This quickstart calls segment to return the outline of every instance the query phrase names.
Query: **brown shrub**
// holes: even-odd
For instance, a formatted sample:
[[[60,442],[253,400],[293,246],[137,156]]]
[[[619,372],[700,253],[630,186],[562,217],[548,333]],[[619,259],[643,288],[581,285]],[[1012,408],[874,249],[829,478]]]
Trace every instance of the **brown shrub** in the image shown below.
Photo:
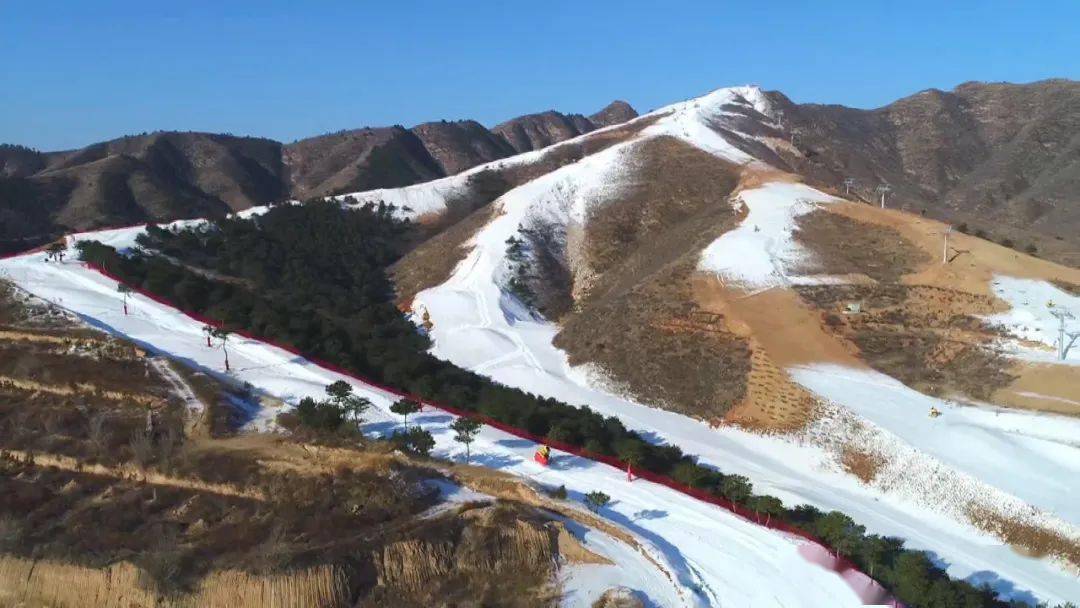
[[[841,458],[841,463],[845,471],[854,475],[863,482],[868,484],[874,480],[884,463],[883,459],[879,456],[848,446],[843,450]]]
[[[864,274],[880,282],[895,282],[903,275],[913,272],[931,260],[928,255],[892,228],[864,222],[860,222],[823,208],[819,208],[796,219],[797,228],[794,234],[796,240],[814,253],[813,258],[795,270],[802,273],[842,275],[856,273]]]
[[[1005,516],[995,511],[975,506],[968,506],[967,517],[976,526],[998,536],[1008,543],[1036,557],[1052,556],[1066,562],[1076,569],[1080,569],[1080,545],[1065,536],[1060,532]]]

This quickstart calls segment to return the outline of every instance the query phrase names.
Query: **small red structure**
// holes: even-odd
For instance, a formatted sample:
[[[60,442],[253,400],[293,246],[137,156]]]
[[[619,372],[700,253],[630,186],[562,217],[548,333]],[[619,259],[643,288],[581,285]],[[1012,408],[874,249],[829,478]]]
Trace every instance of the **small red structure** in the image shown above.
[[[546,445],[541,445],[536,451],[534,455],[534,460],[541,465],[546,466],[549,464],[550,456],[550,448]]]

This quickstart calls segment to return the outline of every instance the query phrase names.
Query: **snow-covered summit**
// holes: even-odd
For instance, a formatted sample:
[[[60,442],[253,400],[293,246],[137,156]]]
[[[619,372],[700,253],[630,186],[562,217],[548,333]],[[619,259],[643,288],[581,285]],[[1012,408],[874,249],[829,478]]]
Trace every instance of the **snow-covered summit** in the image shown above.
[[[399,188],[386,188],[340,195],[338,201],[350,196],[362,203],[382,201],[399,207],[404,215],[414,218],[439,214],[446,210],[448,201],[469,196],[470,181],[482,172],[506,174],[512,171],[538,167],[551,161],[549,154],[559,148],[586,147],[592,142],[615,136],[622,131],[628,133],[616,147],[624,147],[651,137],[667,136],[674,137],[735,164],[766,163],[743,150],[746,146],[739,146],[739,140],[760,140],[761,134],[775,134],[780,132],[776,108],[761,88],[755,85],[718,88],[703,95],[667,105],[622,124],[613,125],[584,134],[549,147],[482,164],[460,173],[440,179]],[[511,179],[511,186],[524,185]]]

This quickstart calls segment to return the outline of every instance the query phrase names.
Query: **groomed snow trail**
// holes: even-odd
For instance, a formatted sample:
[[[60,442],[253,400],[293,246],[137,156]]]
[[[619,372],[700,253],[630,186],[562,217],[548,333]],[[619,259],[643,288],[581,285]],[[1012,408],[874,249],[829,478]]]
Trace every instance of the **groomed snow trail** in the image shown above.
[[[1038,349],[1016,344],[1008,344],[1014,356],[1036,362],[1080,366],[1080,339],[1076,340],[1064,361],[1058,359],[1059,319],[1051,313],[1063,311],[1074,316],[1066,326],[1067,332],[1080,331],[1080,296],[1073,295],[1046,281],[1005,276],[996,276],[991,285],[994,295],[1011,305],[1009,311],[984,317],[987,322],[1004,327],[1009,333],[1021,339],[1043,344],[1044,348]],[[1070,345],[1070,339],[1065,337],[1066,346]]]
[[[599,489],[612,497],[612,503],[601,515],[630,532],[665,573],[641,578],[641,592],[656,606],[784,606],[860,606],[861,602],[842,577],[803,558],[798,551],[806,541],[760,527],[726,511],[667,488],[639,480],[628,484],[622,471],[572,455],[556,453],[553,466],[544,469],[530,460],[536,444],[485,426],[473,448],[473,463],[512,473],[546,487],[565,485],[572,500],[579,502],[585,493]],[[193,367],[222,373],[223,359],[220,349],[206,347],[200,323],[175,310],[138,295],[131,298],[129,315],[124,315],[116,283],[77,262],[45,263],[40,253],[0,261],[7,278],[29,292],[69,310],[98,328],[122,336]],[[321,396],[326,385],[338,379],[347,379],[375,404],[364,432],[385,434],[400,426],[400,418],[388,411],[396,397],[376,388],[357,383],[285,351],[254,340],[237,337],[230,341],[231,376],[290,404],[305,396]],[[435,456],[461,460],[465,450],[452,441],[451,414],[427,412],[416,415],[413,421],[430,431],[436,439]],[[125,235],[115,231],[106,237],[114,243],[129,242],[138,228]],[[276,412],[265,411],[260,421],[269,421]]]
[[[912,547],[933,551],[946,565],[951,575],[994,585],[1003,595],[1020,599],[1044,598],[1059,601],[1075,595],[1076,577],[1045,561],[1022,556],[987,534],[925,506],[864,485],[838,468],[833,457],[822,449],[729,428],[714,428],[685,416],[653,408],[616,396],[588,377],[587,370],[571,368],[564,353],[551,344],[559,327],[533,318],[517,301],[502,291],[498,284],[506,238],[513,234],[530,200],[542,184],[531,183],[502,197],[503,213],[475,238],[473,250],[446,284],[420,293],[415,301],[431,314],[435,344],[432,353],[512,386],[575,404],[586,404],[602,414],[615,416],[645,436],[675,445],[726,472],[747,475],[759,491],[771,493],[791,504],[808,503],[824,509],[840,509],[875,533],[904,537]]]
[[[874,533],[903,537],[910,547],[932,551],[953,576],[992,585],[1003,598],[1062,601],[1077,596],[1076,576],[1047,561],[1020,555],[994,537],[966,523],[955,509],[943,510],[912,487],[884,490],[864,485],[839,469],[834,455],[813,444],[755,435],[732,428],[713,428],[684,416],[652,408],[618,396],[584,368],[570,368],[566,355],[551,344],[559,327],[535,318],[501,287],[507,278],[506,239],[537,220],[546,225],[580,226],[589,208],[618,190],[625,152],[640,138],[611,147],[511,190],[494,203],[500,213],[468,243],[474,248],[445,283],[417,294],[415,306],[429,311],[433,322],[434,354],[515,387],[575,404],[586,404],[602,414],[615,416],[645,436],[675,445],[726,472],[747,475],[759,491],[774,494],[789,504],[808,503],[818,507],[843,511]],[[1072,447],[986,421],[986,410],[971,409],[965,437],[984,437],[970,448],[961,441],[949,441],[942,429],[926,433],[925,425],[898,425],[893,415],[866,416],[877,425],[878,436],[897,450],[928,450],[920,460],[928,468],[955,467],[955,478],[966,480],[969,489],[1010,507],[1021,502],[1010,491],[1042,508],[1073,519],[1075,507],[1055,474],[1075,471],[1077,438],[1070,435]],[[739,195],[750,210],[746,220],[705,249],[701,266],[751,290],[791,283],[835,282],[832,277],[789,277],[786,270],[806,254],[791,239],[794,217],[834,198],[801,184],[768,183]],[[755,162],[710,129],[693,127],[722,117],[728,104],[753,105],[752,110],[769,116],[768,103],[745,88],[719,91],[700,99],[657,110],[667,115],[640,136],[672,135],[733,162]],[[867,412],[824,384],[811,382],[811,371],[799,377],[810,388],[861,415]],[[891,393],[893,411],[912,406],[925,417],[924,404],[907,388]],[[1056,425],[1059,419],[1031,413],[1024,426]],[[1007,445],[1014,459],[993,457],[993,468],[978,460]],[[1050,523],[1074,535],[1076,525],[1052,518]],[[1041,463],[1053,463],[1051,474],[1042,475],[1031,468]],[[896,382],[882,375],[883,386]]]

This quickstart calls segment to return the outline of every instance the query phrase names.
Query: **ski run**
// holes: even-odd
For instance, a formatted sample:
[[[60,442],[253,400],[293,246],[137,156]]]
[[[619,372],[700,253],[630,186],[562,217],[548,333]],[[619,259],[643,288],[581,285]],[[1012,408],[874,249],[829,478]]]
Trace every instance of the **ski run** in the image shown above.
[[[757,87],[737,87],[664,108],[638,119],[659,118],[634,138],[513,188],[494,203],[500,213],[471,240],[472,249],[447,282],[419,293],[414,306],[431,314],[435,355],[506,384],[614,416],[653,441],[669,443],[725,472],[748,476],[757,491],[775,495],[790,505],[804,503],[848,514],[871,533],[902,537],[910,547],[928,550],[955,577],[992,585],[1002,597],[1054,603],[1078,598],[1077,576],[1051,561],[1024,556],[965,520],[961,508],[972,500],[1049,527],[1073,539],[1079,538],[1080,504],[1072,495],[1080,474],[1080,421],[1066,417],[955,404],[923,395],[878,372],[818,364],[788,370],[797,382],[829,403],[829,412],[797,437],[762,436],[731,427],[714,428],[692,418],[640,404],[621,396],[588,367],[570,367],[566,354],[551,344],[558,327],[534,315],[503,288],[509,276],[505,240],[534,222],[563,227],[582,224],[591,205],[617,194],[629,146],[647,136],[671,135],[736,164],[760,164],[714,129],[732,110],[773,121],[768,101]],[[630,483],[619,470],[567,454],[557,454],[551,467],[543,468],[530,460],[536,444],[486,427],[472,448],[474,463],[516,475],[539,487],[566,486],[572,501],[598,489],[613,497],[602,515],[635,537],[644,554],[594,530],[573,529],[586,545],[620,566],[571,566],[562,573],[567,605],[585,605],[600,589],[618,585],[633,589],[652,606],[859,606],[863,603],[847,580],[805,557],[805,541],[772,531],[667,488],[640,480]],[[126,337],[189,366],[222,373],[222,352],[206,348],[199,322],[137,294],[131,300],[131,314],[124,315],[115,282],[75,261],[44,264],[40,253],[0,261],[0,272],[24,290],[69,310],[100,329]],[[801,184],[767,183],[739,195],[748,212],[741,225],[713,242],[703,253],[699,268],[750,290],[834,278],[789,276],[785,269],[805,254],[791,238],[795,217],[833,198]],[[324,386],[342,377],[285,351],[252,339],[230,341],[231,376],[287,403],[322,394]],[[1030,341],[1052,344],[1054,328],[1041,300],[1070,297],[1044,282],[998,276],[993,291],[1014,308],[994,319]],[[426,184],[356,194],[361,201],[386,201],[417,215],[439,212],[473,173],[498,164],[531,162],[537,152],[520,155]],[[838,441],[855,438],[889,458],[885,472],[868,486],[841,470],[832,449]],[[465,451],[451,440],[450,414],[428,411],[415,418],[437,441],[434,456],[462,460]],[[396,397],[375,387],[356,386],[377,405],[364,430],[372,434],[390,433],[400,420],[387,409]],[[78,234],[122,249],[133,246],[141,227]],[[254,412],[253,427],[269,427],[277,411]],[[1046,358],[1045,351],[1018,348],[1016,357]],[[932,406],[948,413],[932,424],[923,414]]]

